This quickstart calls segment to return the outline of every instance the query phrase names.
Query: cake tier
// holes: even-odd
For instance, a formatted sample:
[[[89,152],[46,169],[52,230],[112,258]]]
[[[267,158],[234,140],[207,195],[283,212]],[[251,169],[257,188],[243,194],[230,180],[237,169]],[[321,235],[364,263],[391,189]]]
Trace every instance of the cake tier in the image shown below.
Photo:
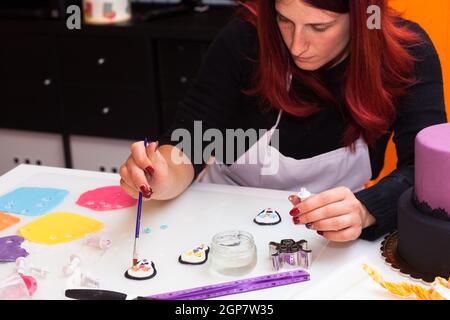
[[[430,127],[423,130],[417,135],[415,142],[415,193],[418,202],[429,206],[431,209],[446,213],[448,219],[450,219],[450,123]]]
[[[420,272],[432,275],[433,277],[440,276],[445,278],[450,277],[450,222],[434,218],[423,214],[412,204],[413,188],[406,191],[400,198],[398,205],[398,254],[413,268]]]

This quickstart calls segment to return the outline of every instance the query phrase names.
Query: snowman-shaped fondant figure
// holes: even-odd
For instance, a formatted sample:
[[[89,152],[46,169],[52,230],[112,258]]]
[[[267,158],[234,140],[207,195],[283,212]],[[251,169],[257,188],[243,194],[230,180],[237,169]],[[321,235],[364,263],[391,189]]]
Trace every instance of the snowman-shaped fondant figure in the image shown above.
[[[254,222],[259,225],[275,225],[281,222],[281,217],[277,211],[271,208],[267,208],[262,211],[254,218]]]
[[[203,264],[207,261],[209,252],[209,248],[206,244],[202,244],[190,250],[186,251],[179,256],[179,262],[183,264],[198,265]]]
[[[143,259],[138,261],[136,265],[133,266],[125,272],[125,277],[129,279],[136,280],[145,280],[153,278],[156,274],[157,272],[155,268],[155,266],[153,262],[146,259]]]

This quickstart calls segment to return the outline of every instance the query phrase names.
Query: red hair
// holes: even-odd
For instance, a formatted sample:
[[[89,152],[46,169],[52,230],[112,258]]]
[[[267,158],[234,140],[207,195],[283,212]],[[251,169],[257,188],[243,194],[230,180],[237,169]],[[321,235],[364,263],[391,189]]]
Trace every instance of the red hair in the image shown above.
[[[368,145],[372,145],[383,135],[387,133],[397,117],[396,102],[407,93],[409,87],[416,83],[414,72],[415,58],[407,51],[409,47],[419,44],[421,40],[419,35],[396,22],[399,15],[387,6],[387,0],[300,0],[315,7],[339,13],[349,13],[350,23],[349,63],[345,72],[341,90],[345,101],[345,111],[349,119],[342,141],[345,146],[351,146],[361,135]],[[316,71],[305,71],[297,67],[281,35],[276,19],[275,0],[256,0],[240,4],[246,9],[240,11],[240,15],[257,27],[259,43],[259,53],[258,64],[254,77],[254,86],[244,93],[260,96],[267,104],[299,117],[307,117],[319,111],[318,107],[290,88],[287,75],[291,74],[302,86],[307,88],[323,102],[341,108],[339,101],[326,86],[320,76],[320,69]],[[367,8],[372,5],[377,5],[381,10],[381,29],[368,29],[367,24],[368,15]]]

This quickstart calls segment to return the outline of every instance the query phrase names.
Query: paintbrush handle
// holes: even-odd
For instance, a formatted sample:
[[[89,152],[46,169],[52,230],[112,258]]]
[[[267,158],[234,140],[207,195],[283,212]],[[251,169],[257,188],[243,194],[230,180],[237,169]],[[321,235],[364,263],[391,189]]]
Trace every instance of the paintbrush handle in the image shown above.
[[[138,203],[137,215],[136,222],[135,237],[136,239],[139,238],[140,232],[140,223],[141,217],[142,205],[143,199],[142,201],[143,196],[141,191],[139,194]]]
[[[142,192],[139,192],[138,203],[136,220],[135,233],[135,238],[133,255],[133,259],[137,260],[138,259],[137,240],[139,238],[140,234],[140,225],[142,208],[143,196]],[[148,141],[146,137],[144,140],[144,145],[145,149],[146,149],[148,145]]]

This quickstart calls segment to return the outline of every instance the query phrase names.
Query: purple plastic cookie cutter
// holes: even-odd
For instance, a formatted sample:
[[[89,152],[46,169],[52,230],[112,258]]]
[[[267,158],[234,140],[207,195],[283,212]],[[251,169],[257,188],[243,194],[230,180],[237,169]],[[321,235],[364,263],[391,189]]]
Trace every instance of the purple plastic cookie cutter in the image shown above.
[[[273,268],[277,271],[281,269],[285,265],[297,266],[308,269],[312,262],[312,250],[308,249],[308,244],[306,240],[295,241],[291,239],[283,239],[280,243],[274,242],[269,242],[269,255],[271,259]]]

